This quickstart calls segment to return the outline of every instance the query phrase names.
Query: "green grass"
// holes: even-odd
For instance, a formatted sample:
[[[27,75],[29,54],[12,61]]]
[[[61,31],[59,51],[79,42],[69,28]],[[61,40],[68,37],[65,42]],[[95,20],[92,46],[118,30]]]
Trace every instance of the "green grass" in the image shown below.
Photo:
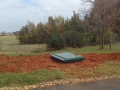
[[[20,55],[18,54],[27,55],[44,54],[49,54],[63,52],[79,53],[115,53],[120,52],[120,43],[118,44],[112,44],[112,50],[109,49],[109,45],[105,45],[105,49],[101,50],[100,51],[99,46],[93,46],[89,47],[91,46],[80,48],[67,48],[63,50],[52,51],[46,52],[46,45],[44,44],[34,44],[20,45],[18,39],[17,41],[16,36],[0,36],[0,42],[2,42],[3,46],[1,50],[0,49],[0,54],[13,55]]]
[[[91,46],[80,48],[68,48],[65,50],[53,51],[52,53],[60,52],[69,51],[67,52],[78,53],[87,53],[85,54],[90,53],[115,53],[120,52],[120,44],[115,44],[112,46],[112,50],[109,49],[109,45],[105,45],[105,49],[100,50],[99,47],[100,46]]]
[[[115,74],[116,75],[120,75],[120,61],[116,61],[118,62],[106,62],[106,63],[102,65],[97,68],[98,74],[98,75],[102,76],[103,75],[111,75]]]
[[[33,51],[35,51],[39,50],[41,52],[45,51],[46,47],[46,45],[44,44],[29,44],[23,45],[19,44],[19,42],[17,38],[16,40],[16,36],[0,36],[0,43],[2,43],[2,49],[0,50],[0,54],[6,54],[13,55],[11,54],[15,55],[19,54],[28,55],[32,54]]]
[[[76,75],[77,78],[90,77],[94,77],[109,76],[116,75],[120,75],[120,60],[116,61],[112,62],[114,61],[107,61],[103,64],[97,67],[93,68],[88,68],[84,67],[79,69],[77,69],[73,67],[68,68],[66,71],[67,73],[68,71],[68,74],[72,75]],[[72,71],[77,71],[75,72],[70,72]]]
[[[59,70],[50,70],[43,69],[36,71],[32,71],[28,73],[18,74],[20,73],[1,73],[0,76],[0,87],[7,86],[18,86],[31,85],[32,84],[45,82],[50,81],[57,79],[58,80],[59,79],[63,79],[67,78],[66,74],[63,72]]]
[[[74,78],[81,78],[85,76],[86,77],[98,77],[111,75],[109,76],[114,75],[120,75],[120,61],[112,62],[113,61],[108,61],[106,62],[100,66],[95,68],[85,68],[85,67],[78,70],[78,72],[72,73],[70,73],[70,70],[71,68],[71,70],[75,70],[75,68],[74,67],[70,67],[70,69],[68,70],[68,72],[63,71],[54,69],[55,70],[49,70],[43,69],[35,71],[33,71],[26,73],[1,73],[0,76],[0,87],[5,87],[5,86],[9,87],[22,86],[34,84],[39,83],[46,82],[50,81],[63,79]]]

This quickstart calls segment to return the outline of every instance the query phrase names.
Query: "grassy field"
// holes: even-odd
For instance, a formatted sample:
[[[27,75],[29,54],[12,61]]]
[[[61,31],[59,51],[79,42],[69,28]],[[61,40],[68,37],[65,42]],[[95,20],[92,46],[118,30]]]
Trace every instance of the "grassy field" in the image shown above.
[[[39,50],[41,52],[42,52],[46,49],[46,45],[44,44],[34,44],[24,45],[20,45],[18,39],[16,39],[16,36],[0,36],[0,44],[1,42],[0,47],[1,47],[0,54],[29,54],[27,55],[32,54],[32,52]]]
[[[65,52],[80,53],[113,53],[120,52],[120,44],[112,44],[112,50],[110,50],[109,45],[105,45],[105,49],[101,50],[99,50],[99,46],[93,46],[89,47],[88,45],[88,47],[80,48],[67,48],[63,50],[54,51],[48,52],[46,52],[46,45],[44,44],[34,44],[24,45],[20,45],[18,39],[17,41],[16,36],[0,36],[0,54],[5,54],[12,55],[10,54],[14,55],[21,54],[29,55],[34,54],[32,55],[37,54],[47,54],[45,53],[49,54],[59,52]]]

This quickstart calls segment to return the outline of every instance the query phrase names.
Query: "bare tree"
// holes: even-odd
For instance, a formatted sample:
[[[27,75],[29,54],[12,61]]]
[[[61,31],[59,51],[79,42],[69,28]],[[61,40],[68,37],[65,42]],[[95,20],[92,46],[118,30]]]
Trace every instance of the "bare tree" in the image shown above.
[[[113,8],[116,3],[117,0],[93,0],[95,1],[91,0],[86,0],[84,1],[92,3],[93,6],[92,7],[90,13],[88,17],[89,17],[89,23],[88,23],[91,28],[98,31],[100,42],[100,49],[104,49],[104,43],[105,33],[109,27],[110,28],[112,29],[116,22],[116,8]]]

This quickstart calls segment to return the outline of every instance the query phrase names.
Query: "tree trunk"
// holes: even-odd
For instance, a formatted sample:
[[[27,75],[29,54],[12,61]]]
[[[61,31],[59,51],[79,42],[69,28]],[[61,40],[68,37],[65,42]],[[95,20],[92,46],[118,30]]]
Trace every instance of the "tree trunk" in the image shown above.
[[[104,34],[102,34],[102,49],[104,49]]]
[[[111,47],[112,45],[111,38],[111,34],[109,34],[110,44],[110,50],[113,48]]]
[[[100,49],[104,49],[104,34],[100,33]]]
[[[100,32],[100,49],[102,49],[102,34]]]

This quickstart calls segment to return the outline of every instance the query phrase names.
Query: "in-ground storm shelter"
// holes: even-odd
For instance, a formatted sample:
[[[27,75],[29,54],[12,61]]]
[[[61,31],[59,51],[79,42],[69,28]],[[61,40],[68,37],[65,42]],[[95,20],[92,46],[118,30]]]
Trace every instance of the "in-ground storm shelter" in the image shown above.
[[[78,55],[67,52],[65,52],[61,53],[53,54],[51,55],[54,60],[58,60],[64,62],[68,63],[66,62],[72,62],[81,61],[85,59],[82,55]]]

